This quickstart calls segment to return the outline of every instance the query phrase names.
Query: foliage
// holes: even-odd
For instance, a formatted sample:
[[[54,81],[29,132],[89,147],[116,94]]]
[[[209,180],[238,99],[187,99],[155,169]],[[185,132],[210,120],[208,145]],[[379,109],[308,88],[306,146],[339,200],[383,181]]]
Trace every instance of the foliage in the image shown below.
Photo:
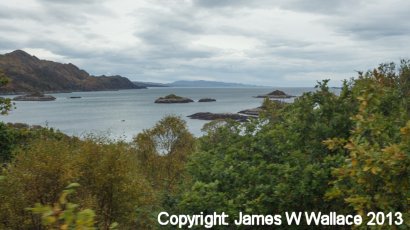
[[[9,98],[6,98],[0,97],[0,115],[4,115],[8,114],[9,111],[13,108],[13,104]],[[4,73],[0,70],[0,88],[8,84],[10,80],[6,77]]]
[[[343,93],[339,96],[331,93],[325,82],[319,84],[317,92],[305,94],[290,105],[285,105],[274,102],[265,101],[264,106],[269,108],[264,117],[269,120],[255,120],[246,124],[232,123],[214,128],[208,127],[209,133],[201,138],[200,151],[194,155],[189,166],[189,173],[193,179],[192,187],[183,195],[180,205],[180,210],[197,213],[202,212],[225,211],[234,217],[241,211],[266,214],[289,210],[299,211],[312,210],[318,210],[325,211],[334,208],[332,203],[323,203],[323,198],[327,188],[326,183],[331,179],[331,169],[342,163],[344,159],[343,155],[334,155],[322,145],[322,140],[332,137],[341,137],[348,136],[350,120],[347,111],[353,112],[351,98],[346,85]],[[278,111],[273,108],[282,109]]]
[[[64,190],[59,198],[58,202],[52,205],[43,205],[38,203],[32,208],[28,208],[27,210],[31,211],[35,214],[41,215],[42,224],[48,228],[53,229],[61,229],[84,230],[90,230],[95,229],[94,225],[95,221],[94,222],[95,212],[89,209],[77,210],[79,205],[68,202],[67,197],[75,192],[75,188],[80,186],[76,183],[72,183]]]
[[[272,102],[265,100],[264,107],[269,108],[260,119],[246,124],[232,123],[214,123],[206,127],[208,133],[200,139],[200,150],[194,154],[188,168],[192,181],[181,198],[177,208],[182,212],[197,213],[201,212],[208,213],[224,211],[235,217],[239,211],[250,213],[267,214],[288,211],[316,211],[327,212],[334,211],[347,214],[357,212],[362,214],[368,211],[400,211],[409,215],[409,187],[410,181],[408,128],[405,123],[409,121],[409,85],[410,79],[409,62],[403,61],[397,70],[394,64],[384,64],[375,70],[360,74],[358,79],[345,81],[340,93],[336,94],[327,86],[328,80],[318,83],[317,91],[303,94],[291,104],[275,108]]]
[[[40,228],[41,224],[40,220],[31,213],[28,212],[24,209],[31,206],[36,203],[46,204],[55,203],[58,199],[59,193],[64,189],[66,185],[72,183],[80,174],[76,169],[77,163],[75,159],[75,154],[72,154],[75,148],[74,144],[64,140],[39,140],[31,143],[27,148],[19,148],[15,153],[15,159],[9,164],[3,173],[5,179],[0,182],[0,202],[2,205],[0,208],[0,217],[3,221],[4,228],[18,228],[18,226],[25,229],[36,226]]]
[[[63,190],[66,184],[77,182],[84,185],[77,190],[78,194],[74,201],[79,204],[79,208],[88,207],[93,209],[96,214],[97,228],[106,229],[116,221],[122,229],[133,229],[139,227],[143,227],[146,223],[138,221],[136,209],[155,204],[155,199],[152,189],[140,172],[135,158],[136,154],[124,143],[101,142],[101,139],[91,139],[82,141],[75,139],[64,139],[60,140],[50,139],[40,139],[23,148],[19,148],[15,153],[15,158],[3,172],[4,178],[0,183],[0,216],[2,228],[19,229],[41,228],[41,222],[38,217],[26,211],[25,207],[31,207],[35,203],[47,204],[57,202],[59,195],[59,191]]]
[[[164,210],[187,214],[225,212],[233,219],[240,211],[251,214],[271,214],[289,211],[319,211],[323,213],[335,211],[341,214],[363,214],[370,211],[403,212],[407,221],[410,216],[410,61],[402,61],[398,67],[392,63],[383,64],[374,70],[359,74],[358,78],[343,82],[343,88],[337,92],[328,87],[328,80],[318,83],[316,91],[303,94],[290,104],[265,99],[262,107],[264,111],[260,118],[241,123],[233,121],[214,121],[204,126],[205,135],[197,139],[190,134],[184,121],[178,117],[168,116],[159,121],[153,128],[145,130],[136,136],[131,143],[111,141],[103,137],[90,137],[83,140],[69,137],[50,129],[11,126],[0,123],[0,152],[3,161],[7,162],[0,176],[0,229],[43,229],[42,219],[25,209],[39,203],[33,211],[44,214],[58,225],[57,219],[69,212],[78,216],[85,207],[93,209],[96,216],[89,215],[89,220],[93,219],[97,229],[107,229],[117,222],[120,229],[157,229],[155,214]],[[70,182],[82,184],[71,199],[77,206],[59,201],[60,193]],[[407,229],[410,223],[406,223],[402,228]]]
[[[179,99],[183,98],[174,94],[170,94],[164,97],[161,97],[161,99]]]
[[[9,127],[0,121],[0,162],[7,162],[11,160],[12,156],[12,150],[15,144],[15,136],[11,129],[7,128]]]
[[[361,88],[357,99],[360,104],[358,112],[352,119],[355,124],[351,134],[347,139],[329,140],[325,142],[330,149],[343,149],[350,154],[345,164],[333,171],[336,178],[331,189],[326,196],[334,199],[341,198],[359,213],[363,214],[370,211],[403,212],[408,220],[410,216],[410,134],[410,123],[408,113],[408,98],[401,98],[410,92],[408,85],[403,85],[403,82],[408,82],[409,75],[402,75],[403,70],[396,74],[394,64],[381,65],[378,69],[361,76],[357,83]],[[406,64],[401,69],[408,69],[407,62],[401,62]]]
[[[179,192],[179,185],[186,180],[185,165],[190,155],[195,149],[195,139],[188,130],[185,122],[178,117],[172,116],[167,116],[161,120],[151,129],[145,130],[134,138],[134,143],[139,161],[144,169],[144,173],[146,177],[150,182],[154,189],[160,193],[162,205],[170,206],[172,202],[172,196]]]
[[[0,163],[5,163],[10,162],[13,158],[12,151],[19,147],[24,148],[30,145],[31,142],[34,142],[40,139],[54,139],[58,140],[71,138],[64,134],[51,128],[46,128],[38,126],[31,126],[24,124],[19,123],[11,124],[5,124],[0,121]]]
[[[82,174],[78,181],[79,183],[84,185],[84,193],[92,197],[94,204],[93,208],[97,214],[97,221],[101,229],[106,229],[116,221],[122,229],[144,228],[147,225],[152,225],[151,219],[146,218],[151,214],[145,210],[149,207],[156,204],[156,198],[155,193],[143,175],[143,170],[137,160],[135,151],[126,143],[122,142],[114,143],[107,141],[109,143],[97,144],[93,142],[96,140],[86,140],[80,150],[82,153],[79,157],[79,170]],[[141,210],[137,213],[136,209]]]

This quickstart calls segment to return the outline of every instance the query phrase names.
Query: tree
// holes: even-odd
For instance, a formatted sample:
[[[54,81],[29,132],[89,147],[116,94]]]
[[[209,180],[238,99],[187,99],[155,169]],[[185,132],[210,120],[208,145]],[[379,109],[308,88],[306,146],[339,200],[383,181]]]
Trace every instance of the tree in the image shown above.
[[[171,197],[179,192],[179,185],[187,179],[185,167],[190,155],[195,151],[195,138],[188,130],[184,121],[178,117],[172,116],[167,116],[162,119],[151,129],[145,130],[134,138],[134,142],[138,159],[144,172],[146,177],[157,191],[159,192],[162,205],[171,206],[173,202]]]
[[[345,81],[341,91],[337,94],[331,91],[327,85],[328,81],[319,82],[317,91],[306,93],[299,97],[291,104],[264,114],[264,119],[257,119],[244,124],[232,122],[216,123],[207,126],[208,133],[199,139],[199,150],[193,154],[188,166],[192,181],[178,203],[179,211],[192,213],[224,211],[233,217],[240,211],[252,213],[267,214],[288,211],[317,211],[326,212],[335,211],[346,214],[357,212],[361,214],[370,211],[400,211],[409,218],[410,183],[409,140],[409,99],[408,94],[409,64],[404,60],[398,70],[394,64],[384,64],[372,71],[359,75],[357,79]],[[272,106],[265,100],[265,107]]]
[[[12,131],[2,122],[0,122],[0,163],[2,162],[6,162],[10,161],[11,157],[11,151],[14,145],[14,136]],[[6,115],[12,108],[13,104],[12,104],[10,99],[6,98],[0,97],[0,115]],[[5,75],[0,69],[0,89],[8,83],[9,81]]]
[[[0,183],[0,229],[41,229],[42,224],[40,217],[29,212],[24,208],[31,207],[36,203],[44,205],[58,202],[60,194],[67,184],[76,183],[83,184],[77,190],[77,195],[73,200],[81,209],[85,207],[90,208],[95,211],[96,228],[101,229],[107,229],[116,221],[121,229],[145,228],[152,223],[147,217],[150,213],[144,211],[156,203],[155,194],[145,179],[138,166],[135,152],[128,144],[96,139],[79,140],[75,139],[39,139],[34,142],[30,142],[26,147],[17,149],[13,160],[2,173],[3,178]],[[137,213],[137,209],[143,209]]]
[[[0,115],[4,115],[8,114],[8,113],[12,108],[13,104],[12,104],[10,99],[8,98],[6,98],[0,97]],[[9,80],[4,73],[0,70],[0,89],[9,83]]]
[[[27,210],[32,212],[41,216],[42,225],[48,228],[57,229],[64,229],[87,230],[92,230],[96,229],[94,226],[95,223],[94,219],[95,215],[94,211],[90,209],[78,210],[78,205],[73,203],[68,202],[68,195],[75,193],[75,188],[81,186],[77,183],[73,183],[65,188],[59,198],[58,202],[51,205],[45,205],[38,203],[32,208],[27,208]]]
[[[188,172],[192,179],[192,183],[182,195],[178,204],[178,211],[193,213],[209,213],[225,211],[230,217],[236,217],[240,211],[248,213],[269,214],[291,210],[296,211],[320,211],[324,212],[336,210],[338,205],[331,202],[322,202],[328,188],[327,184],[332,178],[332,168],[337,167],[342,164],[345,158],[344,154],[334,154],[323,145],[322,141],[331,137],[347,137],[351,128],[350,116],[354,111],[354,103],[351,103],[351,92],[346,82],[344,90],[339,96],[329,91],[326,81],[319,84],[316,92],[306,93],[289,106],[273,102],[265,101],[263,106],[267,109],[262,119],[255,119],[246,123],[228,122],[222,123],[213,123],[206,126],[207,134],[200,138],[199,150],[192,157],[188,165]]]
[[[146,229],[153,224],[150,207],[157,204],[156,194],[144,176],[143,169],[138,163],[137,155],[132,147],[129,144],[122,142],[115,143],[110,140],[89,139],[83,142],[78,150],[81,154],[78,157],[78,170],[81,174],[77,181],[83,185],[79,192],[91,197],[92,207],[95,211],[97,216],[96,219],[99,229],[107,229],[116,221],[121,229]]]
[[[14,148],[16,144],[16,138],[15,132],[5,124],[2,122],[0,122],[0,163],[2,163],[9,162],[12,158],[12,151]]]
[[[343,200],[358,213],[364,215],[371,211],[375,212],[380,211],[385,213],[392,212],[403,212],[403,220],[408,220],[410,216],[410,118],[408,111],[409,103],[407,93],[408,65],[402,66],[397,72],[394,64],[384,64],[378,68],[363,75],[356,81],[356,91],[359,104],[358,112],[352,118],[354,125],[351,135],[345,139],[331,139],[326,141],[328,148],[338,151],[347,151],[349,155],[344,164],[334,170],[335,179],[331,182],[333,186],[328,192],[327,197],[334,200]],[[410,226],[409,221],[403,225]]]

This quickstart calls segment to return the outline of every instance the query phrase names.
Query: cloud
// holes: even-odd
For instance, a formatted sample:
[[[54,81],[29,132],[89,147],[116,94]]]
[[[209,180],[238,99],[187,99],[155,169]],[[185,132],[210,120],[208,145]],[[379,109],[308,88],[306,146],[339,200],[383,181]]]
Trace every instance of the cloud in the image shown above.
[[[317,79],[330,78],[337,84],[344,78],[349,78],[355,75],[355,70],[366,70],[386,61],[396,61],[401,58],[409,58],[409,49],[407,44],[410,37],[410,17],[406,9],[410,8],[410,2],[403,0],[382,1],[346,0],[327,1],[323,0],[304,1],[300,0],[257,0],[253,1],[235,0],[145,0],[138,1],[128,0],[119,1],[109,0],[75,0],[71,1],[55,0],[17,0],[0,2],[0,52],[7,52],[17,49],[24,49],[41,58],[64,62],[71,62],[95,75],[110,74],[118,74],[137,80],[168,82],[185,79],[205,79],[268,85],[293,86],[313,86]]]
[[[382,2],[379,4],[364,4],[360,10],[350,12],[350,14],[343,17],[335,17],[329,20],[329,26],[335,27],[340,34],[344,34],[355,37],[355,38],[367,40],[368,39],[375,40],[387,37],[400,36],[410,36],[410,23],[402,23],[410,19],[408,12],[410,6],[410,2],[404,1],[396,1],[398,0],[390,2]]]
[[[214,8],[280,8],[292,11],[308,12],[312,13],[331,14],[339,13],[359,7],[362,5],[363,0],[334,0],[330,1],[326,0],[312,0],[308,1],[302,0],[256,0],[252,1],[242,0],[193,0],[194,4],[201,7]]]

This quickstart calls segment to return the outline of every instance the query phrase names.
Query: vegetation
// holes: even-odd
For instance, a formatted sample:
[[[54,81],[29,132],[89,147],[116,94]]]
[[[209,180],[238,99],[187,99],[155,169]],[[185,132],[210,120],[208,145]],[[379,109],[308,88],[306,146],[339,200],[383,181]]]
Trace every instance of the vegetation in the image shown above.
[[[89,137],[83,140],[69,137],[49,129],[18,128],[4,124],[0,124],[1,154],[4,164],[0,181],[0,229],[47,229],[57,226],[71,226],[73,230],[80,222],[89,228],[106,229],[116,225],[121,229],[157,229],[156,215],[161,211],[189,214],[224,212],[235,219],[240,211],[251,214],[273,214],[288,211],[320,211],[324,213],[335,211],[341,214],[364,214],[369,211],[402,212],[405,223],[397,228],[408,229],[410,224],[410,64],[403,60],[397,68],[393,63],[384,64],[373,70],[359,75],[356,79],[345,81],[340,93],[336,94],[328,86],[328,80],[318,83],[316,91],[307,93],[298,98],[290,105],[266,99],[263,104],[264,111],[260,118],[249,122],[221,121],[211,122],[204,127],[206,134],[200,138],[195,138],[188,132],[185,122],[178,117],[170,116],[164,118],[153,127],[139,134],[129,143],[121,141],[114,142],[103,137]],[[66,198],[73,190],[65,187],[73,182],[83,185],[76,188],[76,196],[70,196],[70,203]]]
[[[43,225],[50,228],[59,229],[69,229],[88,230],[95,229],[94,225],[95,223],[94,218],[95,214],[92,210],[88,209],[77,211],[78,205],[68,202],[67,197],[71,194],[75,192],[75,188],[79,186],[79,184],[73,183],[68,186],[63,192],[59,198],[58,202],[52,206],[48,205],[44,205],[37,203],[34,208],[28,208],[27,210],[31,211],[36,214],[41,214],[41,220]]]
[[[0,115],[6,115],[12,108],[12,104],[10,99],[6,98],[0,97]],[[9,83],[10,80],[8,79],[4,73],[0,70],[0,89],[5,86],[5,85]]]
[[[164,97],[161,97],[161,99],[181,99],[183,98],[174,94],[170,94]]]

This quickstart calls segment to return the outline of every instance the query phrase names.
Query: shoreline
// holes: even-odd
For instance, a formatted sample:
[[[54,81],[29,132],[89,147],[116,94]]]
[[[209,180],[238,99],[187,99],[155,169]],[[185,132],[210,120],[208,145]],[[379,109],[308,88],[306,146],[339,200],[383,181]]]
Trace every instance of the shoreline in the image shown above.
[[[77,90],[72,91],[66,90],[68,91],[63,90],[53,91],[42,91],[42,93],[47,94],[57,94],[68,93],[72,93],[91,92],[112,92],[126,90],[139,90],[148,89],[146,88],[133,88],[135,89],[129,88],[131,89],[116,89],[98,90],[86,90],[80,91],[82,90],[77,91]],[[10,92],[4,93],[6,92],[0,92],[0,95],[5,96],[23,95],[32,93],[33,92],[28,92],[22,91],[20,92]]]

